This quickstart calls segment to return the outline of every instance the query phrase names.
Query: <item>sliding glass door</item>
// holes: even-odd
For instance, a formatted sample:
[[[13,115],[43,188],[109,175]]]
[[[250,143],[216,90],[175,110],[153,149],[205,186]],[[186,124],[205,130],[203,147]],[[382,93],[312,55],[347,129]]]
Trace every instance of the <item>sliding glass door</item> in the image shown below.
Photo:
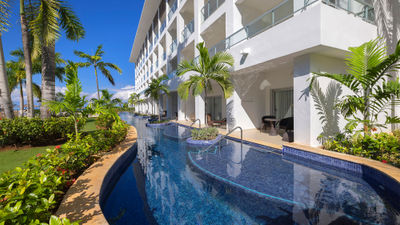
[[[272,106],[273,112],[277,119],[287,118],[289,117],[293,117],[293,89],[278,89],[276,90],[272,90]]]

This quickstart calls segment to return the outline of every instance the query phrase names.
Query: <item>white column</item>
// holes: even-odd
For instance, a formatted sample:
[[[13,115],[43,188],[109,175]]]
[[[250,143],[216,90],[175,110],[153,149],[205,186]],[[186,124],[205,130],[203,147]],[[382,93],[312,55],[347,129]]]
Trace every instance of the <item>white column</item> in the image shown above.
[[[226,6],[226,22],[225,26],[226,32],[226,37],[228,37],[243,27],[242,22],[242,16],[235,3],[236,1],[231,0],[225,2]]]
[[[205,105],[204,98],[201,96],[195,96],[195,118],[200,120],[202,124],[205,124]]]
[[[179,95],[177,93],[177,100],[178,116],[178,120],[183,121],[181,120],[185,120],[185,100],[181,99]]]

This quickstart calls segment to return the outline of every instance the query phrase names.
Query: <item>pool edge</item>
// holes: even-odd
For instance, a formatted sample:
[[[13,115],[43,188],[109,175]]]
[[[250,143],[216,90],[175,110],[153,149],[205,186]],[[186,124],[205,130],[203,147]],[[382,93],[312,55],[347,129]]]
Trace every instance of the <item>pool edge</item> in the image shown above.
[[[103,214],[100,203],[103,199],[102,195],[106,190],[106,182],[111,180],[112,176],[111,173],[116,171],[114,166],[116,162],[124,163],[119,159],[124,159],[124,155],[127,153],[132,153],[132,148],[135,144],[137,139],[137,131],[135,127],[129,126],[128,133],[124,141],[123,141],[110,152],[106,154],[88,168],[76,181],[69,189],[65,195],[56,213],[57,216],[66,217],[72,221],[76,221],[80,220],[82,224],[89,224],[104,225],[109,224]]]

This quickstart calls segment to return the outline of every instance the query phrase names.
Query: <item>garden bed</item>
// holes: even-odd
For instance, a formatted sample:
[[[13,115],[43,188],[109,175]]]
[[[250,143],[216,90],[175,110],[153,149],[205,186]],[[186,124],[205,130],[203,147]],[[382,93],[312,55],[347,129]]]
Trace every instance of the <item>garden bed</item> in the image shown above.
[[[186,141],[186,143],[190,145],[201,146],[209,146],[218,142],[222,136],[223,135],[218,135],[215,139],[209,140],[196,140],[192,138],[188,138]]]

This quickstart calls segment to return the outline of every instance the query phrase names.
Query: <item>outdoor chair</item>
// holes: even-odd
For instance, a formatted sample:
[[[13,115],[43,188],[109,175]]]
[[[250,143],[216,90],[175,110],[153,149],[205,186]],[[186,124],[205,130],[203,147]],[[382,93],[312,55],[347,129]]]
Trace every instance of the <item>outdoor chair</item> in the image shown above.
[[[281,119],[278,124],[279,128],[280,129],[284,129],[285,131],[283,135],[283,140],[289,142],[293,142],[294,134],[293,136],[294,124],[294,119],[293,117],[289,117],[287,118]]]
[[[267,120],[270,119],[276,119],[276,117],[272,115],[266,115],[268,116],[263,116],[261,120],[260,131],[261,134],[262,130],[267,130],[267,127],[272,128],[273,125],[275,128],[275,124],[276,125],[274,121]]]

